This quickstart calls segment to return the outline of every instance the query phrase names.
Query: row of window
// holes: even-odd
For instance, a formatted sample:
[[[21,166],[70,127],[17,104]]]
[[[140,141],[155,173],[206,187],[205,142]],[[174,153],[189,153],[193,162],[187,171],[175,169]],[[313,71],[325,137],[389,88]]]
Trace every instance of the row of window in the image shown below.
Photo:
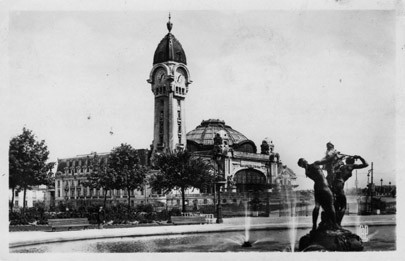
[[[161,87],[156,87],[155,90],[155,95],[167,94],[167,90],[165,86],[159,86]],[[175,91],[176,94],[185,95],[185,90],[186,92],[185,88],[180,87],[176,86]]]
[[[77,167],[75,168],[82,166],[86,166],[90,164],[90,160],[88,156],[87,159],[82,158],[84,159],[70,160],[66,161],[67,168],[72,168]],[[100,157],[99,160],[100,163],[102,164],[106,163],[107,159],[103,157]]]
[[[160,87],[157,87],[155,90],[155,95],[164,94],[166,94],[166,87],[164,86]]]
[[[72,167],[74,168],[65,168],[65,173],[72,174],[78,173],[82,173],[89,172],[90,170],[90,168],[88,167],[85,168],[81,167],[82,168],[76,167]]]
[[[176,85],[176,94],[186,95],[185,94],[185,88],[177,87]]]
[[[163,110],[161,110],[159,120],[159,144],[163,144],[164,127],[164,114]]]

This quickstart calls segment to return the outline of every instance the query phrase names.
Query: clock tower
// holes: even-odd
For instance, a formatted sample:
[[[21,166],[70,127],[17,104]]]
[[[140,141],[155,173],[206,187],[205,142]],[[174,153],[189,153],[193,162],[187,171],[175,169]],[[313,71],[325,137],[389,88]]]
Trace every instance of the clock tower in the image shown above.
[[[171,32],[173,25],[170,20],[171,18],[169,13],[169,20],[167,24],[168,33],[160,42],[154,54],[153,66],[149,78],[147,82],[151,84],[151,89],[154,95],[154,132],[153,149],[152,153],[159,152],[165,152],[172,151],[176,149],[184,149],[186,145],[185,103],[185,99],[188,92],[188,87],[191,82],[186,59],[185,53],[180,43]]]

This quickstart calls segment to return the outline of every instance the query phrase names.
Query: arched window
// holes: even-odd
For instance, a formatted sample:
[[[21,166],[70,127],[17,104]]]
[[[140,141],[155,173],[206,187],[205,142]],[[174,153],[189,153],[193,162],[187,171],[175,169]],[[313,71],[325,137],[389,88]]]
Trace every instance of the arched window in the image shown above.
[[[266,182],[266,178],[264,174],[256,170],[250,169],[239,170],[235,175],[235,182],[241,184],[265,184]]]

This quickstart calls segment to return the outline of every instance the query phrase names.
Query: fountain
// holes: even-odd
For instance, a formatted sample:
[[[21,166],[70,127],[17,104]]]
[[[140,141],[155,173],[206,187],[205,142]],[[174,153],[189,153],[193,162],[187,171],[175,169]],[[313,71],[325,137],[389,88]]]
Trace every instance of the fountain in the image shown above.
[[[246,200],[245,205],[245,237],[244,241],[242,245],[242,247],[252,247],[252,245],[249,241],[250,237],[249,239],[250,220],[250,217],[248,215],[248,203]]]
[[[288,231],[289,243],[289,247],[288,247],[283,251],[287,252],[293,252],[295,251],[295,247],[297,234],[297,224],[298,222],[296,212],[296,197],[295,193],[291,188],[287,186],[282,191],[282,197],[286,203],[287,208],[282,210],[285,210],[285,215],[286,215],[289,226]]]

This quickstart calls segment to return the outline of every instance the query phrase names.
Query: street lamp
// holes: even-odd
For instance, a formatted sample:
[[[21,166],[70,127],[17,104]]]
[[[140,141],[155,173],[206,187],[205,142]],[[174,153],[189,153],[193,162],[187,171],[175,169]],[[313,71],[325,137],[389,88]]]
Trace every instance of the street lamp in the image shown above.
[[[370,172],[368,172],[367,177],[367,190],[366,203],[366,207],[367,211],[366,209],[367,213],[369,208],[370,208],[370,213],[371,211],[371,203],[370,201],[370,205],[369,207],[368,200],[369,196],[371,196],[371,186],[369,182]]]
[[[81,190],[81,186],[80,181],[78,181],[77,190],[77,198],[79,199],[80,205],[81,207],[82,203],[81,194],[80,195]]]
[[[217,183],[218,192],[218,196],[217,213],[217,218],[216,223],[223,223],[222,213],[221,192],[221,186],[225,184],[226,182],[227,181],[217,180],[216,185]]]
[[[222,130],[217,133],[216,133],[214,138],[213,139],[214,146],[212,151],[213,155],[213,159],[215,162],[217,167],[216,172],[216,180],[215,185],[217,186],[218,192],[217,218],[216,223],[223,223],[222,215],[221,196],[221,186],[226,184],[226,182],[223,175],[221,174],[224,174],[224,168],[222,168],[224,163],[224,158],[227,153],[227,148],[228,146],[224,139],[227,139],[227,134]]]
[[[65,194],[65,200],[67,203],[68,198],[69,186],[68,188],[68,183],[66,180],[65,190],[64,188]]]
[[[226,181],[222,179],[221,178],[221,166],[220,162],[222,158],[222,156],[217,154],[217,155],[214,156],[214,160],[215,160],[217,166],[216,173],[216,177],[215,184],[217,191],[218,196],[217,211],[217,218],[216,223],[223,223],[222,212],[221,193],[221,186],[226,184]]]
[[[381,188],[380,192],[382,195],[383,191],[383,186],[382,188],[383,184],[383,179],[381,178],[380,180],[381,184]]]

